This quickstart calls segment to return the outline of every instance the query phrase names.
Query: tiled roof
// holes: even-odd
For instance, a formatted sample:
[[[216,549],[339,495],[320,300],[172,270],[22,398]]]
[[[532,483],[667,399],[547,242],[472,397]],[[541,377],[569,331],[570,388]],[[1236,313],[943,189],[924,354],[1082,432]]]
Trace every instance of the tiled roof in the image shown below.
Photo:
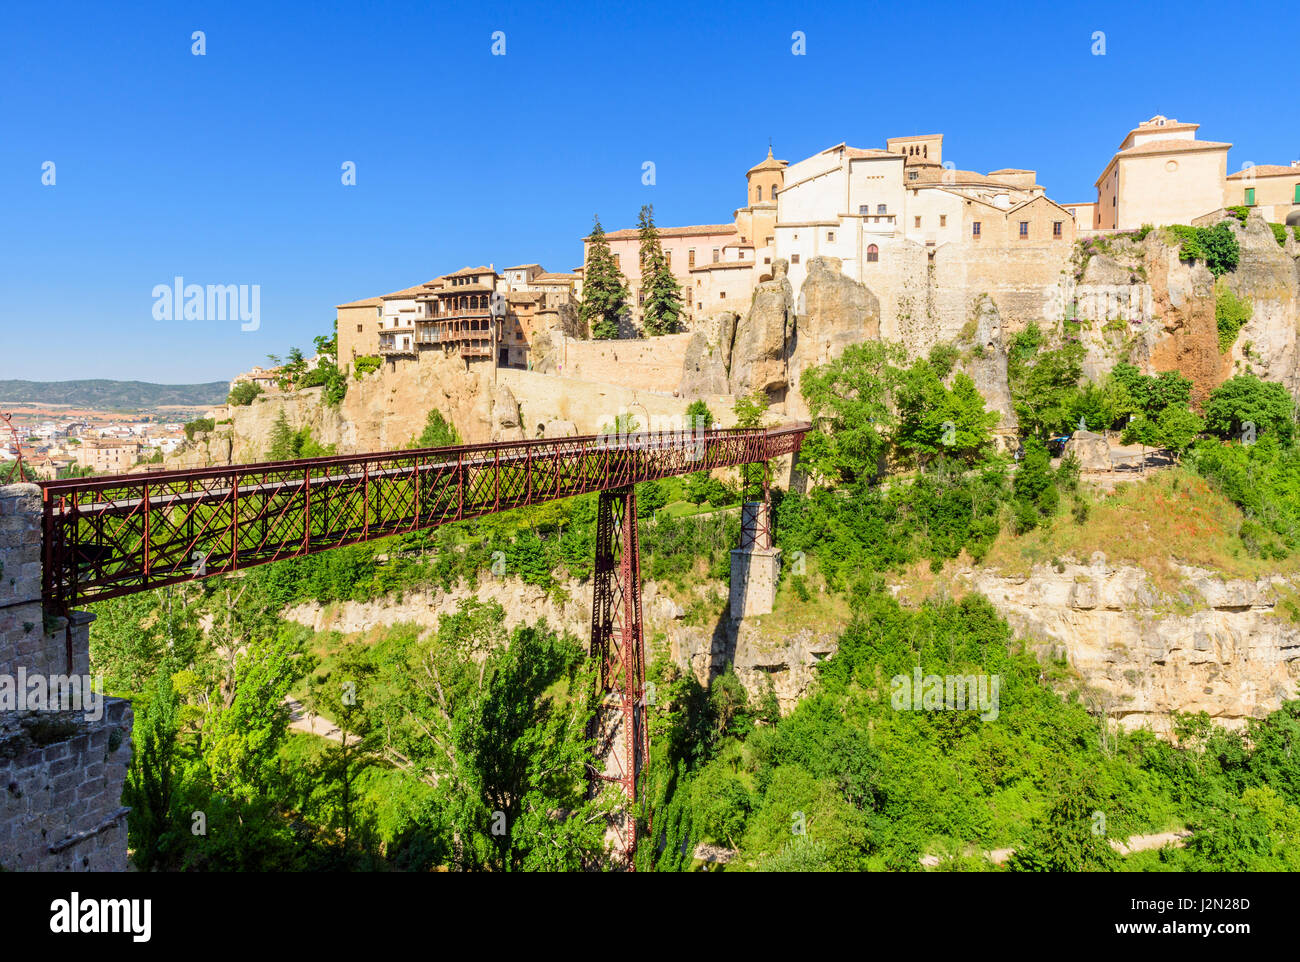
[[[755,266],[755,261],[732,261],[730,262],[719,262],[700,265],[690,268],[691,272],[709,271],[713,270],[743,268],[749,268]]]
[[[488,266],[483,266],[476,268],[470,268],[468,266],[445,276],[448,277],[454,277],[466,275],[495,273],[494,269]]]
[[[1180,152],[1192,150],[1223,149],[1232,147],[1231,143],[1196,140],[1170,138],[1151,141],[1118,151],[1118,156],[1125,157],[1134,155],[1170,152]]]
[[[429,286],[434,284],[440,278],[436,278],[432,281],[409,288],[382,295],[381,300],[411,298],[422,293],[426,293]]]
[[[1247,175],[1260,176],[1284,176],[1288,175],[1300,177],[1300,167],[1296,167],[1284,165],[1258,165],[1228,175],[1227,179],[1244,179]]]
[[[366,299],[352,302],[344,304],[336,305],[336,309],[352,308],[373,307],[381,306],[382,302],[382,297],[374,297]]]
[[[522,270],[533,267],[541,268],[541,264],[532,263],[527,264],[522,264],[511,267],[505,268],[505,270]]]
[[[728,224],[700,225],[681,227],[658,228],[659,237],[676,237],[700,235],[731,234],[735,232],[735,223]],[[639,237],[639,229],[631,228],[617,230],[606,234],[606,240],[620,240],[631,239]]]
[[[769,147],[767,157],[760,163],[749,169],[747,174],[751,174],[757,171],[772,169],[773,170],[780,170],[788,166],[788,161],[774,159],[771,147]]]

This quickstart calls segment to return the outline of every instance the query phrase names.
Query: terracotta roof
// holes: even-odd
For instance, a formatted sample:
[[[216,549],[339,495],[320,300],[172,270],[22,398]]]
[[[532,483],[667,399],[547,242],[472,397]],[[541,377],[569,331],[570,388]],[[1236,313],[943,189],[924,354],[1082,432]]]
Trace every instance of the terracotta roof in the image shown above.
[[[690,272],[695,272],[737,268],[750,268],[755,265],[755,261],[733,261],[731,262],[723,262],[711,263],[700,265],[690,268]]]
[[[522,264],[511,267],[505,268],[505,270],[520,270],[532,267],[541,267],[541,264],[532,263],[527,264]]]
[[[774,159],[771,146],[769,149],[767,156],[764,160],[747,171],[747,175],[758,171],[771,169],[774,170],[781,170],[788,166],[788,161]]]
[[[1037,173],[1033,170],[1013,168],[997,169],[999,170],[990,171],[989,176],[992,177],[998,174],[1024,174],[1026,173],[1033,174]]]
[[[728,224],[700,225],[681,227],[658,228],[659,237],[675,237],[699,235],[710,235],[723,233],[734,234],[735,230],[735,223]],[[630,239],[639,237],[639,230],[634,228],[616,230],[606,234],[607,240],[619,240]]]
[[[483,266],[476,268],[472,268],[468,266],[445,276],[446,277],[455,277],[465,275],[496,273],[492,267],[487,266]]]
[[[580,279],[581,275],[576,273],[544,273],[538,275],[531,280],[530,283],[558,284],[567,283]]]
[[[436,277],[434,280],[420,285],[386,294],[381,296],[381,300],[411,298],[419,294],[427,292],[427,288],[440,279]]]
[[[445,287],[433,289],[429,288],[419,289],[417,296],[432,297],[439,295],[452,296],[463,293],[474,293],[495,292],[495,286],[474,283],[452,287]]]
[[[513,302],[535,302],[544,299],[545,295],[541,292],[519,291],[513,291],[508,293],[507,300]]]
[[[1117,156],[1124,157],[1140,154],[1146,154],[1172,152],[1182,152],[1192,150],[1223,149],[1232,147],[1231,143],[1170,138],[1151,141],[1118,151]]]
[[[1226,179],[1243,179],[1249,174],[1255,176],[1285,176],[1289,175],[1300,177],[1300,167],[1281,165],[1258,165],[1228,175]]]
[[[382,297],[373,297],[367,299],[336,305],[336,309],[370,307],[377,307],[382,305]]]
[[[873,148],[852,148],[846,148],[846,154],[852,159],[886,158],[895,157],[900,157],[904,155],[890,151]]]

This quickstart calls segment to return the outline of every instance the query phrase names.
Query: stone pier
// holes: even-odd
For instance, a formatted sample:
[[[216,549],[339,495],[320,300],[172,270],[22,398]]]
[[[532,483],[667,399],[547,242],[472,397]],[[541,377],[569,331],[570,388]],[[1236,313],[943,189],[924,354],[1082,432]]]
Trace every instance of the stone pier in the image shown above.
[[[730,615],[735,621],[749,616],[772,613],[780,570],[781,551],[770,546],[770,508],[766,502],[746,502],[742,508],[742,527],[741,546],[731,551],[730,600]]]
[[[71,611],[69,618],[44,609],[41,600],[41,491],[35,484],[0,486],[0,870],[77,871],[118,871],[127,869],[127,811],[120,799],[131,755],[132,709],[127,700],[103,697],[70,711],[47,703],[44,693],[64,687],[72,676],[87,676],[89,635],[92,614]]]

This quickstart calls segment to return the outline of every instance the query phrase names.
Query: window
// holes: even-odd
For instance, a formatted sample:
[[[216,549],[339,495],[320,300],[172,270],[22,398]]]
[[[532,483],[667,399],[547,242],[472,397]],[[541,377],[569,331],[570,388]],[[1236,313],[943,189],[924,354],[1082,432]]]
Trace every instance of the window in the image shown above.
[[[914,180],[918,179],[919,171],[913,170],[908,172],[908,180]]]
[[[758,185],[755,189],[755,198],[756,202],[761,202],[762,198],[762,187]]]
[[[695,249],[688,249],[688,268],[693,268],[695,265]]]
[[[718,263],[720,259],[720,249],[714,248],[712,251],[712,263]]]
[[[613,256],[614,263],[616,268],[620,268],[620,256],[618,253],[614,253]]]
[[[721,291],[719,294],[719,299],[721,300],[725,300],[727,295],[725,291]]]
[[[1256,188],[1247,188],[1245,191],[1245,206],[1255,206],[1256,200],[1255,201],[1256,192]]]
[[[800,263],[800,255],[796,253],[791,255],[791,263],[796,264]]]
[[[887,204],[877,204],[877,215],[887,215]]]
[[[644,305],[644,291],[641,289],[637,289],[637,296],[638,306]]]
[[[870,212],[870,206],[865,204],[859,206],[859,215],[862,216],[868,215]]]
[[[1300,183],[1296,183],[1294,190],[1293,203],[1300,204]]]
[[[1057,238],[1061,238],[1063,231],[1063,221],[1055,221],[1053,224],[1053,236]]]
[[[1021,221],[1019,224],[1019,237],[1022,239],[1027,239],[1029,235],[1029,222]]]
[[[972,223],[972,238],[978,239],[981,234],[981,222],[976,221]]]
[[[769,247],[773,245],[774,240],[774,236],[767,236],[765,240],[765,246]]]
[[[939,215],[939,227],[946,227],[946,215]]]
[[[767,265],[771,263],[771,257],[769,256],[764,258],[764,264]]]
[[[671,271],[672,256],[672,252],[669,250],[663,250],[664,264]]]
[[[362,334],[363,330],[363,325],[358,323],[357,328],[357,332]]]
[[[877,245],[872,244],[868,246],[866,260],[869,262],[878,262],[879,258],[879,250]]]
[[[914,228],[920,228],[922,219],[920,216],[914,216]]]
[[[827,231],[827,241],[833,243],[835,240],[835,231]]]
[[[772,185],[770,189],[770,199],[774,202],[777,198],[777,189],[776,185]]]

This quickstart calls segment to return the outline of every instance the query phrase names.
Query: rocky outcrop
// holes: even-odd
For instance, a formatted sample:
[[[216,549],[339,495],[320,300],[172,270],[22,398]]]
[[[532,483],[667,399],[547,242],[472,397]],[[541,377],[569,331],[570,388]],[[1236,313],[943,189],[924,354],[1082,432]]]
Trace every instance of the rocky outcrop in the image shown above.
[[[1063,456],[1074,456],[1079,462],[1082,471],[1110,471],[1112,467],[1109,443],[1105,437],[1086,430],[1075,430],[1063,450]]]
[[[1239,239],[1240,255],[1237,269],[1223,277],[1221,282],[1237,296],[1251,302],[1252,316],[1239,332],[1231,352],[1232,373],[1252,373],[1263,379],[1277,381],[1295,392],[1300,385],[1298,371],[1297,328],[1300,323],[1300,269],[1295,258],[1278,245],[1271,229],[1261,218],[1252,214],[1242,226],[1233,218],[1226,218]]]
[[[794,295],[787,275],[788,263],[783,259],[777,259],[773,264],[774,279],[758,284],[750,310],[737,326],[729,376],[729,393],[739,395],[761,391],[777,395],[787,389],[786,343],[794,321]]]
[[[995,303],[988,296],[979,296],[973,306],[974,331],[968,340],[959,340],[957,345],[962,351],[962,369],[970,376],[986,403],[987,410],[998,412],[1000,420],[996,430],[1003,437],[1016,433],[1018,426],[1008,382],[1006,344],[1002,319]]]
[[[841,272],[842,260],[830,257],[814,257],[808,263],[808,274],[799,290],[797,332],[791,358],[791,366],[798,370],[822,364],[840,355],[847,345],[880,338],[880,306],[878,298],[863,284],[853,280]]]
[[[1296,695],[1300,669],[1300,626],[1288,620],[1277,605],[1279,593],[1293,591],[1295,585],[1280,577],[1228,581],[1202,569],[1180,568],[1186,587],[1175,597],[1156,590],[1145,570],[1131,565],[1112,565],[1098,552],[1090,563],[1035,567],[1027,576],[1009,577],[988,569],[968,569],[961,574],[970,587],[984,594],[1019,635],[1028,639],[1041,658],[1064,658],[1081,678],[1087,699],[1128,730],[1146,725],[1163,734],[1171,730],[1170,712],[1203,712],[1227,727],[1241,727],[1249,717],[1262,717]]]
[[[519,404],[510,388],[503,385],[492,385],[492,440],[505,441],[524,440]]]
[[[681,396],[690,398],[727,394],[729,389],[729,374],[738,316],[730,312],[720,312],[693,333],[687,345],[679,391]]]

